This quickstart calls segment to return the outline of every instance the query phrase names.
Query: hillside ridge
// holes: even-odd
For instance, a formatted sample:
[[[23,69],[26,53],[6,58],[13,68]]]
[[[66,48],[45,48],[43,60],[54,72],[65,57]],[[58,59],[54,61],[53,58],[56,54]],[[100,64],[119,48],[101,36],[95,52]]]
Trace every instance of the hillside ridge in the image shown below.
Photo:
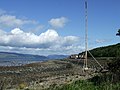
[[[117,44],[106,46],[95,48],[91,50],[89,50],[92,54],[94,57],[120,57],[120,43]],[[78,54],[80,55],[84,53],[84,52],[80,53]],[[88,52],[88,58],[90,56]]]

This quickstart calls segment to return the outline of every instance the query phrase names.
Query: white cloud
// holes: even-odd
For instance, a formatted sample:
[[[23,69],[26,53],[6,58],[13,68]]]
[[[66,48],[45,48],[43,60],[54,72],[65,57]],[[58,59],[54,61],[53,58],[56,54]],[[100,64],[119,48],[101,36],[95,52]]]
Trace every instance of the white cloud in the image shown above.
[[[59,18],[54,18],[49,21],[49,24],[54,27],[56,28],[60,28],[64,27],[64,26],[68,20],[67,18],[63,17]]]
[[[45,49],[41,48],[32,48],[20,47],[16,47],[4,46],[0,46],[0,51],[13,52],[19,53],[30,54],[43,55],[58,54],[64,54],[68,55],[82,52],[83,50],[84,52],[84,47],[80,46],[81,45],[77,46],[72,45],[72,46],[57,48],[43,48]]]
[[[37,35],[33,33],[29,32],[25,32],[22,30],[18,28],[16,28],[10,31],[11,32],[6,32],[2,30],[0,30],[0,49],[2,50],[3,47],[3,50],[11,52],[18,52],[22,53],[37,54],[43,55],[54,54],[70,54],[74,53],[79,52],[83,49],[81,48],[80,50],[80,46],[75,43],[78,43],[79,42],[79,38],[75,36],[68,36],[64,37],[60,36],[59,35],[56,31],[52,29],[48,29],[46,32],[42,33],[39,35]]]
[[[35,20],[31,20],[24,16],[17,17],[16,15],[12,15],[16,13],[12,12],[9,12],[2,9],[0,9],[0,29],[5,29],[6,30],[18,27],[25,28],[25,29],[35,33],[36,32],[42,29],[43,29],[44,26],[39,23],[39,22]]]
[[[9,15],[1,15],[0,18],[0,25],[10,27],[17,27],[27,24],[35,24],[36,22],[32,20],[26,20],[20,19],[15,16]]]
[[[18,47],[34,48],[49,48],[64,47],[70,46],[72,45],[79,40],[79,38],[74,36],[69,36],[63,37],[59,36],[57,32],[55,30],[49,29],[45,32],[40,34],[41,35],[35,35],[34,33],[28,32],[23,32],[25,31],[18,29],[20,28],[16,28],[12,30],[10,30],[12,31],[8,33],[3,31],[4,30],[0,30],[0,41],[1,39],[0,44],[1,46],[5,46]]]
[[[44,29],[44,25],[37,25],[34,29],[30,30],[29,31],[33,33],[36,33],[43,29]]]
[[[47,31],[40,34],[40,35],[34,33],[36,32],[42,29],[43,29],[44,26],[39,24],[40,23],[36,21],[23,18],[19,18],[13,15],[9,15],[8,12],[4,11],[5,10],[0,9],[0,28],[7,30],[11,28],[16,28],[8,32],[3,31],[5,30],[0,30],[0,49],[1,51],[18,52],[22,53],[37,54],[42,54],[46,55],[51,54],[69,54],[79,52],[83,49],[79,48],[82,46],[75,44],[78,43],[79,43],[79,37],[73,36],[67,36],[63,37],[59,35],[56,31],[52,29],[48,29]],[[68,21],[68,19],[64,17],[59,17],[61,18],[54,18],[49,21],[49,23],[52,27],[57,28],[61,28],[65,26],[65,25]],[[31,31],[30,32],[26,32],[16,27],[28,28],[26,29]],[[28,27],[29,25],[29,29]]]
[[[94,42],[99,43],[104,43],[106,41],[104,40],[96,39],[96,41]]]
[[[1,9],[0,10],[0,15],[7,13],[6,12],[5,10]]]

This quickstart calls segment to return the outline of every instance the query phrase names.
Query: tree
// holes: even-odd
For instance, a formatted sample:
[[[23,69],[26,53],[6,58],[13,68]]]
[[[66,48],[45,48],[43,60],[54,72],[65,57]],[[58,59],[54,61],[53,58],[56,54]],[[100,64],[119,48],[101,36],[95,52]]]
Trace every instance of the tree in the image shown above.
[[[118,29],[118,34],[117,32],[116,36],[120,36],[120,29]]]

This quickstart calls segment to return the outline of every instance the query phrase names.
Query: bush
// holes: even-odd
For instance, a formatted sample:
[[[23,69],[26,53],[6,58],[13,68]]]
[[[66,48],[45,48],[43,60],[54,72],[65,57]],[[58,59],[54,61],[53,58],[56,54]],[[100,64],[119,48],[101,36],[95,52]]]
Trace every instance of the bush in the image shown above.
[[[20,85],[19,83],[19,88],[21,89],[25,89],[23,88],[27,87],[27,84],[23,83],[21,83]]]

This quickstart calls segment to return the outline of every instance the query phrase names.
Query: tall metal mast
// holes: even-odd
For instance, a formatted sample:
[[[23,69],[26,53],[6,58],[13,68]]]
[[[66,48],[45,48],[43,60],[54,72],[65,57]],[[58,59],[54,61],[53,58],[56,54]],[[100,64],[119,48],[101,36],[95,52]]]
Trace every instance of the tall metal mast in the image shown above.
[[[88,47],[88,22],[87,9],[87,0],[85,0],[85,57],[84,66],[84,70],[88,70],[87,61],[87,53],[88,49],[87,51]]]
[[[84,67],[83,67],[85,71],[88,70],[88,62],[87,53],[89,53],[96,62],[101,68],[101,69],[105,71],[102,72],[105,72],[109,70],[104,70],[104,68],[95,58],[90,52],[88,49],[88,13],[87,0],[85,0],[85,56],[84,63]]]
[[[89,53],[100,67],[102,68],[100,69],[104,69],[104,68],[94,57],[90,52],[88,49],[88,13],[87,0],[85,0],[85,55],[84,66],[84,70],[88,70],[88,64],[87,66],[88,62],[87,54],[89,51]]]

